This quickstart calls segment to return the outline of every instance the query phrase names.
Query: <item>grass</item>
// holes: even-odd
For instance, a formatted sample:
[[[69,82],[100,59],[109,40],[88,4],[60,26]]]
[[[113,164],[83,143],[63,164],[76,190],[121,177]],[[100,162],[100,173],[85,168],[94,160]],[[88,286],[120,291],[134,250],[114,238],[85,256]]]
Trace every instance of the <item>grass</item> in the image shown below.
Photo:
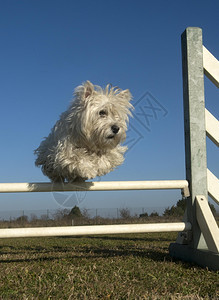
[[[172,261],[168,253],[168,245],[176,239],[176,233],[149,233],[147,234],[132,234],[115,236],[87,237],[66,237],[11,239],[0,240],[0,299],[160,299],[219,299],[218,285],[219,279],[219,273],[200,268],[194,265],[177,261]]]

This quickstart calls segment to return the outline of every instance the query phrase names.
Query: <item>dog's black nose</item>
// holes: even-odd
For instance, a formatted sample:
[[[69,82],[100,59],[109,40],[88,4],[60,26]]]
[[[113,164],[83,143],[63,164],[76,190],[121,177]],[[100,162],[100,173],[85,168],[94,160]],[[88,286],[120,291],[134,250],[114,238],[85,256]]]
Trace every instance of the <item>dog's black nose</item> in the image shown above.
[[[112,132],[115,134],[117,134],[118,133],[120,128],[116,125],[113,125],[111,128]]]

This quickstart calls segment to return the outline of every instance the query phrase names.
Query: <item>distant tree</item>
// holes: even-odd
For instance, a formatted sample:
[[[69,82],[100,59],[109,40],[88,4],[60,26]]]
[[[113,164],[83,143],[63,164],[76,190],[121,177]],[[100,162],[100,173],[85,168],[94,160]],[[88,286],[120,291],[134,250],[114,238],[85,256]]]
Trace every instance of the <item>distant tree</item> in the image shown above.
[[[171,208],[166,208],[163,214],[163,216],[169,217],[170,216],[176,217],[180,217],[184,215],[185,210],[186,206],[186,202],[185,198],[181,198],[183,199],[178,200],[176,206],[173,205]]]
[[[67,218],[69,214],[69,210],[67,209],[60,209],[56,211],[53,215],[54,219],[57,221],[59,221]]]
[[[176,204],[176,206],[172,206],[171,208],[166,208],[163,214],[165,216],[170,216],[179,217],[183,216],[186,208],[186,198],[181,198],[183,199],[178,200]],[[214,205],[209,203],[209,206],[211,210],[214,215],[216,214],[216,210],[214,206]]]
[[[21,223],[28,222],[28,216],[24,215],[21,216],[16,219],[17,222]]]
[[[171,208],[167,207],[169,208],[166,208],[163,214],[163,216],[169,217],[170,216],[178,217],[179,216],[183,216],[184,212],[184,211],[181,207],[173,206]]]
[[[183,211],[184,212],[186,208],[186,199],[185,198],[181,198],[183,199],[178,200],[176,206],[177,207],[181,208]]]
[[[43,221],[47,221],[49,219],[48,214],[42,214],[40,217],[41,220]]]
[[[83,216],[81,212],[79,207],[78,206],[74,206],[70,212],[69,215],[69,217],[73,218],[72,219],[84,217]]]
[[[32,222],[33,222],[37,220],[38,219],[35,213],[34,215],[33,212],[30,216],[31,223]]]
[[[128,208],[124,208],[119,210],[120,216],[122,219],[127,219],[131,217],[130,210]]]
[[[170,217],[170,210],[169,206],[166,208],[165,209],[163,215],[164,216],[168,217],[169,215]]]
[[[153,211],[150,215],[150,217],[158,217],[160,215],[158,213],[154,211],[154,213]]]
[[[139,218],[147,218],[148,217],[148,213],[146,212],[141,214],[140,213]]]

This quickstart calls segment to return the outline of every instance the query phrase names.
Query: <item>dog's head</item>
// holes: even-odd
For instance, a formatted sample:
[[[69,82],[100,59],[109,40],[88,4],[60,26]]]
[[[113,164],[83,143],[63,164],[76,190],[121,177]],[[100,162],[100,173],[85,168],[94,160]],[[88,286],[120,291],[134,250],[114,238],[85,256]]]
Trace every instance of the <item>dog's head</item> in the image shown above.
[[[130,110],[134,107],[129,103],[132,97],[129,90],[122,90],[118,88],[115,88],[109,85],[104,89],[103,89],[98,86],[94,86],[91,82],[87,81],[83,84],[75,89],[75,100],[72,105],[72,111],[77,117],[77,124],[73,127],[78,131],[79,131],[87,147],[96,151],[112,149],[125,140],[127,127],[128,118],[131,114]]]

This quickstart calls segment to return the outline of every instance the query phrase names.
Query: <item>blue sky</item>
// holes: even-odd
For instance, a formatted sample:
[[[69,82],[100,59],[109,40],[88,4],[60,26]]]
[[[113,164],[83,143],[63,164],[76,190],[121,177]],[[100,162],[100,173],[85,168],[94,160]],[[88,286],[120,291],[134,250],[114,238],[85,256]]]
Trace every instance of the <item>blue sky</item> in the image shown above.
[[[38,146],[44,136],[47,136],[60,114],[69,106],[74,88],[86,80],[101,86],[111,83],[123,89],[129,88],[133,96],[133,105],[140,110],[141,99],[155,107],[149,114],[147,126],[143,126],[139,119],[133,118],[130,122],[130,129],[127,142],[131,148],[126,157],[125,163],[115,171],[98,180],[150,180],[185,179],[182,83],[181,52],[181,35],[187,26],[202,27],[203,33],[204,45],[219,59],[218,31],[219,27],[218,11],[219,1],[133,1],[127,0],[95,1],[58,1],[54,0],[24,1],[0,1],[0,34],[1,44],[0,67],[0,97],[1,101],[0,136],[1,142],[0,171],[0,182],[29,182],[48,181],[34,164],[35,158],[33,152]],[[135,192],[92,192],[82,196],[80,207],[94,208],[105,207],[165,207],[173,205],[181,196],[179,191],[146,191]],[[60,205],[65,196],[49,193],[29,194],[0,194],[1,210],[20,210],[62,208],[66,204]],[[218,89],[206,78],[205,82],[206,106],[219,119]],[[207,140],[208,166],[219,177],[218,149]],[[61,202],[56,197],[61,196]]]

